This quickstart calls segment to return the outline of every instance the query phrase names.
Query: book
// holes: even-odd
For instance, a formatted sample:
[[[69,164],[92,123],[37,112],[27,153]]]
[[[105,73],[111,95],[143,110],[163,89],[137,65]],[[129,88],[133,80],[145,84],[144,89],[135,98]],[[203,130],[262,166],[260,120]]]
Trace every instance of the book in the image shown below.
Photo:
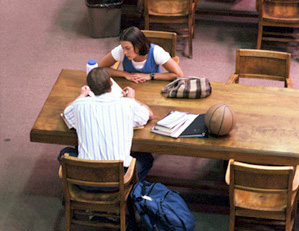
[[[181,137],[204,137],[206,134],[207,129],[206,129],[204,120],[205,114],[200,114],[202,115],[192,113],[182,112],[173,111],[168,114],[154,126],[152,127],[151,132],[159,134],[176,138]]]
[[[120,97],[124,97],[123,93],[122,93],[123,91],[121,87],[111,78],[112,84],[111,89],[111,93],[115,96]]]
[[[208,131],[208,130],[205,124],[205,114],[201,114],[197,116],[193,122],[181,133],[179,137],[191,137],[196,138],[205,137]]]
[[[174,128],[176,126],[181,124],[188,119],[187,114],[188,113],[176,111],[172,111],[169,113],[161,120],[155,125],[155,129],[158,130],[166,132],[171,132]]]
[[[124,97],[123,93],[122,93],[123,91],[119,85],[111,78],[110,78],[112,83],[111,88],[111,92],[109,93],[117,97]],[[89,91],[89,96],[91,97],[95,97],[95,94],[91,91]]]
[[[63,113],[59,114],[61,115],[61,117],[68,128],[69,129],[73,129],[72,125],[68,122],[66,118],[65,118]]]

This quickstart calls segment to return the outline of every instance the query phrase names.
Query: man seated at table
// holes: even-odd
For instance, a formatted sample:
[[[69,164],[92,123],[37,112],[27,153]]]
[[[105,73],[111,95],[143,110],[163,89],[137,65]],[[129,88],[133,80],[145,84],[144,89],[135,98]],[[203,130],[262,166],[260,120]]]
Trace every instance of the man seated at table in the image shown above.
[[[131,149],[133,134],[133,128],[136,126],[142,126],[153,118],[153,113],[147,105],[135,100],[135,91],[129,87],[124,88],[122,92],[126,92],[125,97],[118,97],[111,94],[111,90],[112,82],[110,78],[110,74],[103,68],[99,67],[91,70],[87,76],[87,85],[82,87],[80,95],[72,102],[67,105],[64,111],[64,117],[70,125],[76,129],[78,140],[78,148],[66,148],[62,149],[58,157],[59,162],[63,153],[68,153],[72,156],[76,156],[83,159],[96,160],[123,160],[125,171],[130,164],[132,157],[136,157],[138,177],[140,181],[144,180],[153,163],[153,156],[149,153],[131,153]],[[95,97],[88,97],[91,91],[94,93]]]

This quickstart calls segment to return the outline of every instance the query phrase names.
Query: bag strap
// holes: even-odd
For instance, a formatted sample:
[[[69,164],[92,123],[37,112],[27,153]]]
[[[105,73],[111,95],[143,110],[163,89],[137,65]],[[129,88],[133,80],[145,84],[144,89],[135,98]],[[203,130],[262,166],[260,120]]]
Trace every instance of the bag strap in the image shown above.
[[[178,83],[182,78],[176,78],[175,80],[168,84],[164,87],[163,87],[161,92],[163,93],[167,93],[168,90],[171,89],[177,85]]]
[[[193,76],[190,76],[186,77],[180,77],[180,78],[178,77],[173,81],[165,86],[165,87],[162,88],[162,93],[167,93],[168,90],[173,88],[173,87],[177,86],[178,83],[183,80],[199,79],[202,79],[202,77]]]

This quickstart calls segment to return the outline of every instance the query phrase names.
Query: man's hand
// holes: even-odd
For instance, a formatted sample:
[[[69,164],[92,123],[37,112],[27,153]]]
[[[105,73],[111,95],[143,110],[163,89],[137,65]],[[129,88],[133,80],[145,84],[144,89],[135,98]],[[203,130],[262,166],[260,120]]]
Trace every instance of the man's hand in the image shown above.
[[[125,87],[123,90],[123,95],[126,97],[133,99],[135,98],[135,90],[130,87]]]
[[[89,86],[85,85],[86,86],[81,87],[80,95],[75,98],[75,100],[81,98],[87,97],[89,94],[90,89]],[[74,101],[73,101],[69,103],[68,103],[66,107],[70,106]]]
[[[79,97],[87,97],[89,94],[90,89],[89,86],[86,85],[82,87],[81,90]]]

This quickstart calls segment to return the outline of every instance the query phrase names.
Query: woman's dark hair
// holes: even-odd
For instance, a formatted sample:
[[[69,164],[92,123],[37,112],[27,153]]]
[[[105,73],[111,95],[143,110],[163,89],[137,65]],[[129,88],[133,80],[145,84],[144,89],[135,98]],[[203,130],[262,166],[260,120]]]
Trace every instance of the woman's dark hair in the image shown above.
[[[94,68],[88,73],[87,78],[87,84],[90,88],[92,92],[96,95],[100,95],[111,91],[111,84],[110,75],[108,71],[105,68],[99,67],[95,68]]]
[[[131,42],[135,51],[135,47],[139,49],[139,55],[147,55],[149,52],[150,47],[150,43],[149,41],[141,31],[141,30],[136,27],[129,27],[123,31],[120,37],[120,41],[126,41]]]

